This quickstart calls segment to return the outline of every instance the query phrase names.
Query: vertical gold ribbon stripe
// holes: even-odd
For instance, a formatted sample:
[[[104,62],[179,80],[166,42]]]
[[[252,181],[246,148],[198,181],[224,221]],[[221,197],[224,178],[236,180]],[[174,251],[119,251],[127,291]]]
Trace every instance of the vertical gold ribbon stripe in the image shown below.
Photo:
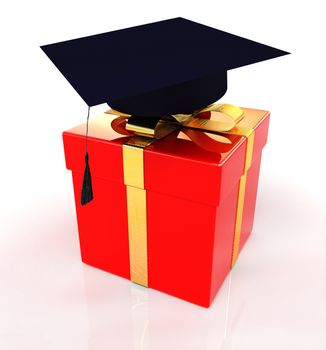
[[[134,147],[125,143],[123,146],[123,159],[124,181],[125,185],[135,187],[140,189],[144,189],[144,175],[143,156],[143,152],[144,152],[143,148],[138,147]]]
[[[241,234],[242,220],[244,203],[246,184],[246,178],[247,178],[246,174],[245,174],[241,176],[240,181],[238,195],[238,199],[236,217],[233,246],[232,263],[233,267],[237,259],[239,251],[240,238]]]
[[[239,185],[237,206],[235,227],[234,234],[233,248],[232,259],[232,267],[233,267],[237,259],[239,252],[240,239],[241,233],[243,213],[245,196],[246,184],[247,176],[247,172],[251,165],[253,152],[254,140],[254,130],[242,127],[237,127],[235,131],[233,129],[231,134],[236,134],[244,136],[247,138],[246,152],[246,156],[244,168],[244,174],[241,176]]]
[[[150,139],[139,137],[129,139],[128,143],[123,145],[123,159],[124,181],[126,186],[127,202],[128,230],[129,247],[130,269],[130,277],[132,281],[143,286],[148,287],[147,243],[147,218],[146,191],[144,188],[144,148],[154,141]]]
[[[128,186],[126,187],[127,193],[128,226],[129,243],[130,273],[131,280],[136,283],[147,287],[148,285],[147,247],[147,229],[146,206],[146,190]]]

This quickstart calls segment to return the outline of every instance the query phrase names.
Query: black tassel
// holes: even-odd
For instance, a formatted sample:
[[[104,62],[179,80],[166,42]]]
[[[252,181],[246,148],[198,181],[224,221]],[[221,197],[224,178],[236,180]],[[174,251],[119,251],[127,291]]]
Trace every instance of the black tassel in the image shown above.
[[[90,107],[88,107],[88,111],[86,127],[86,144],[85,163],[85,167],[83,181],[81,193],[81,205],[85,205],[91,201],[92,201],[93,197],[91,174],[89,165],[88,146],[88,126],[90,111]]]
[[[92,201],[93,197],[92,185],[91,174],[88,159],[88,154],[86,151],[85,158],[85,168],[83,180],[81,195],[81,205],[84,205]]]

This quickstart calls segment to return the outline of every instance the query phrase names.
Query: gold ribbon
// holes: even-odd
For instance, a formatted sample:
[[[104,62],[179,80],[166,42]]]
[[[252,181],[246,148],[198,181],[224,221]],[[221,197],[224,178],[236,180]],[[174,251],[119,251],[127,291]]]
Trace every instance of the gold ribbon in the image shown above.
[[[233,248],[231,266],[235,264],[238,257],[243,213],[245,194],[247,171],[251,165],[254,140],[254,130],[237,125],[244,116],[244,112],[238,107],[228,104],[212,104],[191,114],[178,114],[161,118],[154,127],[142,126],[133,123],[129,115],[111,109],[107,113],[119,116],[111,122],[112,128],[120,134],[132,136],[123,146],[123,158],[124,182],[126,186],[127,200],[129,247],[130,265],[130,275],[133,282],[148,287],[147,260],[147,246],[146,191],[144,187],[144,177],[143,152],[148,145],[178,130],[183,132],[195,143],[206,150],[213,152],[224,152],[230,149],[231,143],[229,135],[244,136],[247,140],[244,170],[239,182],[238,197],[234,233]]]

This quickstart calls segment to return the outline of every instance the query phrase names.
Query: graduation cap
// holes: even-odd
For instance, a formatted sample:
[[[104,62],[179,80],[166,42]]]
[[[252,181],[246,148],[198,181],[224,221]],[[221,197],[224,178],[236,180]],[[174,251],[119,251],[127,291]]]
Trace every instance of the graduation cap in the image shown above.
[[[285,55],[287,52],[274,48],[179,17],[148,24],[67,41],[41,46],[42,49],[86,103],[89,107],[107,102],[111,108],[135,116],[158,119],[162,116],[181,113],[191,113],[195,110],[213,103],[224,95],[227,89],[227,71],[236,68]],[[88,153],[86,148],[86,171],[88,166]]]

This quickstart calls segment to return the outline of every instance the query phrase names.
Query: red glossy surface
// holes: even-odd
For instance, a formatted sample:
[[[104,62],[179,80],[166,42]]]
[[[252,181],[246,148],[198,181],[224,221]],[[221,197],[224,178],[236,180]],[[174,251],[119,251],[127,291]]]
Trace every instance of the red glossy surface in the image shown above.
[[[209,306],[230,269],[239,180],[243,170],[246,146],[246,138],[238,137],[234,145],[228,152],[217,154],[203,150],[190,141],[171,137],[159,141],[148,147],[144,152],[145,186],[147,193],[148,271],[149,287],[159,290],[203,306]],[[94,200],[85,206],[80,206],[80,194],[84,164],[85,138],[85,125],[78,126],[63,134],[67,169],[73,170],[73,176],[82,260],[86,263],[129,279],[129,252],[127,222],[126,192],[123,182],[122,145],[127,139],[109,129],[112,116],[104,115],[91,120],[89,131],[89,153],[93,184]],[[243,224],[240,244],[241,248],[252,230],[258,179],[261,150],[266,142],[268,123],[268,112],[253,110],[246,110],[247,119],[242,122],[244,126],[255,127],[254,161],[248,173]]]
[[[82,174],[73,172],[73,180],[75,191],[76,208],[82,261],[89,264],[126,278],[130,278],[129,265],[129,252],[126,201],[126,190],[124,185],[99,178],[94,179],[93,184],[93,189],[96,194],[96,201],[92,201],[86,206],[80,206],[80,190],[82,183]]]

